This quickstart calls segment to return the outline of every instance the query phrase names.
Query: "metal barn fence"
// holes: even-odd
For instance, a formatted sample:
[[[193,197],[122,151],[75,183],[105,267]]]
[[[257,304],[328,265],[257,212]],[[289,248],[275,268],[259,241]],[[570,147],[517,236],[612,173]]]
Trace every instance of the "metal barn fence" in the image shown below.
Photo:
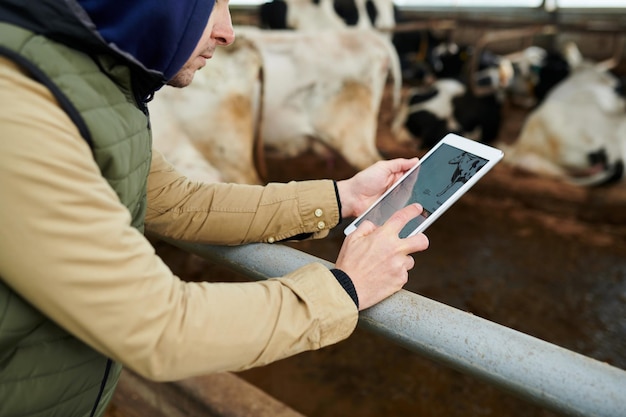
[[[526,400],[550,410],[574,416],[626,417],[626,371],[468,313],[410,292],[403,290],[361,314],[359,325],[399,344],[418,354],[485,381]],[[189,244],[170,241],[170,243],[213,262],[224,265],[255,280],[280,276],[311,262],[319,262],[330,267],[334,264],[284,245],[254,244],[237,247],[225,247]]]

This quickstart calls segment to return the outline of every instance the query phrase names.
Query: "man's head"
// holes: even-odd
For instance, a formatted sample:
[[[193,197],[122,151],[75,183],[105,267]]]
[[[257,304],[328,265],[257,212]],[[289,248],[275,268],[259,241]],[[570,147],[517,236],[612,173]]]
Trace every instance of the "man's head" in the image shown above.
[[[217,45],[226,45],[232,42],[234,38],[227,0],[136,0],[129,2],[125,0],[77,0],[84,10],[98,33],[107,44],[154,74],[160,74],[163,81],[176,86],[183,86],[192,81],[194,72],[204,65],[205,59],[211,56]]]
[[[232,43],[235,37],[228,5],[228,0],[217,0],[209,17],[207,25],[202,36],[193,52],[182,68],[167,82],[168,85],[181,88],[190,84],[193,79],[195,72],[205,66],[206,60],[211,58],[217,46],[226,46]]]

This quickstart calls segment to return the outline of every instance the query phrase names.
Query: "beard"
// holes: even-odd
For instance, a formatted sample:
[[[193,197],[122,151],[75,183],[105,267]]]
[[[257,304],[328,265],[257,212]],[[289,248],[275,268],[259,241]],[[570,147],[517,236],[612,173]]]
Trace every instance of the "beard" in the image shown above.
[[[178,88],[182,88],[188,86],[193,80],[195,72],[203,68],[203,66],[196,68],[190,65],[186,65],[174,75],[166,84],[173,87]]]

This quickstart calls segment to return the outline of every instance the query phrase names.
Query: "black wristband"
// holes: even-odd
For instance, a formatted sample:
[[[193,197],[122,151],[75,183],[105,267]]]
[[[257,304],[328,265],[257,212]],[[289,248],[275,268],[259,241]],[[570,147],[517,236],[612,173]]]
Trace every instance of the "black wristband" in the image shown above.
[[[337,280],[344,289],[352,299],[358,309],[359,305],[358,296],[356,290],[352,281],[350,277],[343,271],[339,269],[335,268],[330,270]]]

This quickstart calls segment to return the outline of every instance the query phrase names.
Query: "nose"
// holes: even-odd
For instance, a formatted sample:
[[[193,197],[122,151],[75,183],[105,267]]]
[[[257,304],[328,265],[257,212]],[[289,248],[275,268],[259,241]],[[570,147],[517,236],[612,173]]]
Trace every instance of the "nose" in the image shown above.
[[[224,15],[222,19],[218,19],[218,23],[214,26],[213,31],[213,38],[217,40],[218,45],[225,46],[232,44],[234,42],[235,36],[231,18],[230,12],[228,9],[224,11]]]

